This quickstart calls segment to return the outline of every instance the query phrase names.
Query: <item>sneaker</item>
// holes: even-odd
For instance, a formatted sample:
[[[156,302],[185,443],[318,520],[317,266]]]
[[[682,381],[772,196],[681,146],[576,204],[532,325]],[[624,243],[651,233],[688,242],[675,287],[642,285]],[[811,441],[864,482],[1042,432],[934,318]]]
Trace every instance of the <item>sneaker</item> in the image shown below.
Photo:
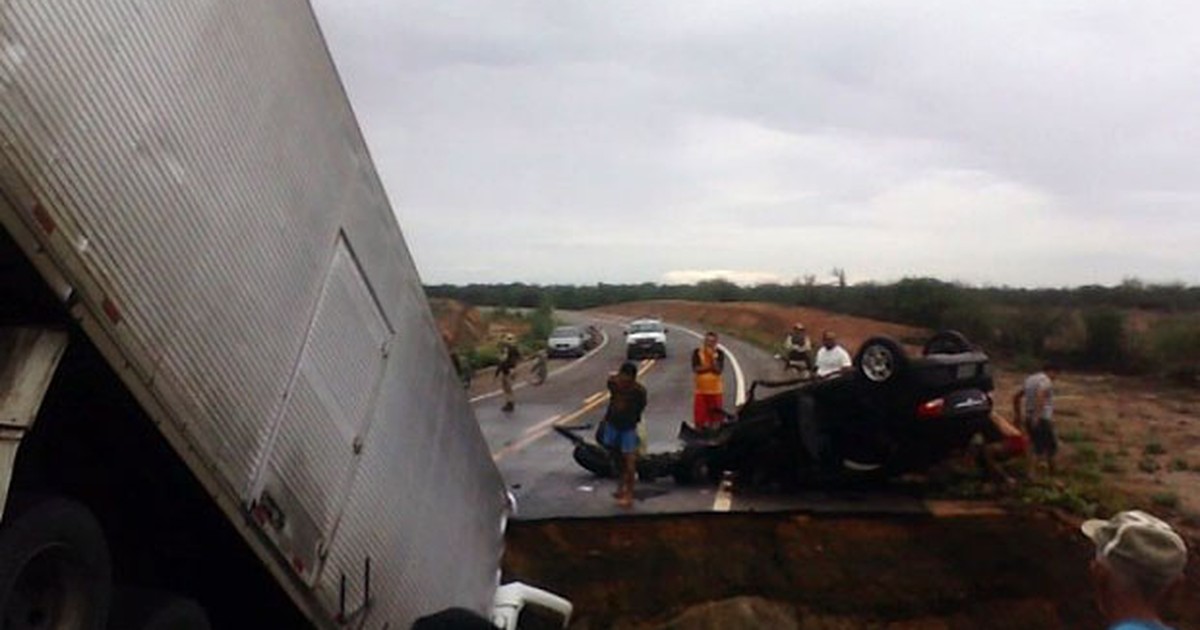
[[[511,402],[506,402],[502,407],[502,411],[505,412],[512,412],[514,409],[514,404]]]

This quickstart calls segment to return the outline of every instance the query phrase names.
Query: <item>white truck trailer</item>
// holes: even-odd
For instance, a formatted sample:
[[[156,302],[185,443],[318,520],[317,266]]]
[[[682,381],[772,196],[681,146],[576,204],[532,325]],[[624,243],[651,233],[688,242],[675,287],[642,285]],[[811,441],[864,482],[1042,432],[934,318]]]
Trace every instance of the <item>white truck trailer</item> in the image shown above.
[[[436,331],[422,286],[308,3],[304,0],[0,0],[0,463],[0,614],[5,628],[190,628],[406,628],[415,618],[453,605],[488,614],[497,596],[508,497]]]

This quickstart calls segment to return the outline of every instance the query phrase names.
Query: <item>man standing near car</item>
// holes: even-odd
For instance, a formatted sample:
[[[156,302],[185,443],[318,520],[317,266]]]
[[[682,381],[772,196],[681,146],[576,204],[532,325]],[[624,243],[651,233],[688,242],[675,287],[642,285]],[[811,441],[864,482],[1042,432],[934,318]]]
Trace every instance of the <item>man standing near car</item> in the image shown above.
[[[725,358],[724,352],[718,346],[718,334],[709,330],[704,337],[703,345],[692,352],[691,362],[695,386],[693,416],[694,424],[699,431],[720,425],[725,416],[723,405],[723,373]]]
[[[1043,459],[1050,474],[1054,474],[1054,458],[1057,452],[1058,444],[1056,433],[1053,424],[1053,405],[1054,391],[1053,382],[1059,372],[1055,365],[1047,363],[1039,372],[1029,375],[1012,398],[1013,412],[1018,423],[1024,426],[1033,446],[1033,460],[1031,460],[1031,469],[1036,465],[1038,457]]]
[[[793,325],[792,331],[785,337],[784,346],[785,355],[788,362],[801,368],[802,373],[807,373],[812,367],[812,345],[803,323],[798,322]]]
[[[821,378],[837,374],[851,367],[852,361],[848,352],[842,346],[838,344],[836,334],[828,330],[823,333],[822,346],[817,352],[815,362],[817,376]]]
[[[600,441],[613,452],[619,454],[619,486],[614,496],[621,507],[631,507],[633,502],[637,452],[639,444],[638,426],[647,403],[647,391],[637,380],[637,365],[627,361],[620,366],[619,371],[608,379],[607,386],[610,397],[604,420],[604,430]]]
[[[503,336],[499,349],[499,362],[495,373],[501,380],[501,384],[504,394],[505,402],[502,408],[502,412],[512,412],[515,407],[515,397],[513,388],[515,377],[515,372],[520,359],[520,355],[514,334],[507,333]]]

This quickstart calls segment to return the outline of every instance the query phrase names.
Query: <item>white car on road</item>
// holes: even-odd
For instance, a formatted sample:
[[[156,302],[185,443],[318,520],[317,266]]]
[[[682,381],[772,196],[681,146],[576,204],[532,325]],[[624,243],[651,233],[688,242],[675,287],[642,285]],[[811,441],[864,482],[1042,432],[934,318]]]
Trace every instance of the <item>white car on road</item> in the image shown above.
[[[630,323],[626,330],[626,357],[631,360],[648,356],[660,358],[666,358],[667,354],[666,337],[667,329],[661,320],[655,319],[639,319]]]

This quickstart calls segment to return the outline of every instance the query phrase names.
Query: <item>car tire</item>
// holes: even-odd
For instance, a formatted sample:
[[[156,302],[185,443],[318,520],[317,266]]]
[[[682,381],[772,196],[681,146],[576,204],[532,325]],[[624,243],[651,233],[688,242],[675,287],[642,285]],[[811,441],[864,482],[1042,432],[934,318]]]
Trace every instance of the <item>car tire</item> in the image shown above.
[[[706,453],[696,453],[679,462],[673,474],[674,481],[682,485],[690,485],[704,482],[712,478],[711,466]]]
[[[106,626],[112,593],[111,559],[103,531],[92,513],[80,503],[62,498],[52,498],[40,501],[9,516],[0,534],[0,617],[5,628],[69,627],[85,630],[100,630]]]
[[[869,382],[880,385],[888,384],[895,381],[905,370],[907,366],[907,356],[901,345],[888,337],[872,337],[862,344],[855,359],[854,363],[861,376]]]
[[[957,354],[972,351],[973,347],[965,335],[955,330],[943,330],[934,335],[923,345],[923,356],[938,354]]]
[[[612,458],[607,450],[599,445],[588,443],[576,444],[572,454],[574,460],[583,468],[602,478],[613,478],[615,474]]]

